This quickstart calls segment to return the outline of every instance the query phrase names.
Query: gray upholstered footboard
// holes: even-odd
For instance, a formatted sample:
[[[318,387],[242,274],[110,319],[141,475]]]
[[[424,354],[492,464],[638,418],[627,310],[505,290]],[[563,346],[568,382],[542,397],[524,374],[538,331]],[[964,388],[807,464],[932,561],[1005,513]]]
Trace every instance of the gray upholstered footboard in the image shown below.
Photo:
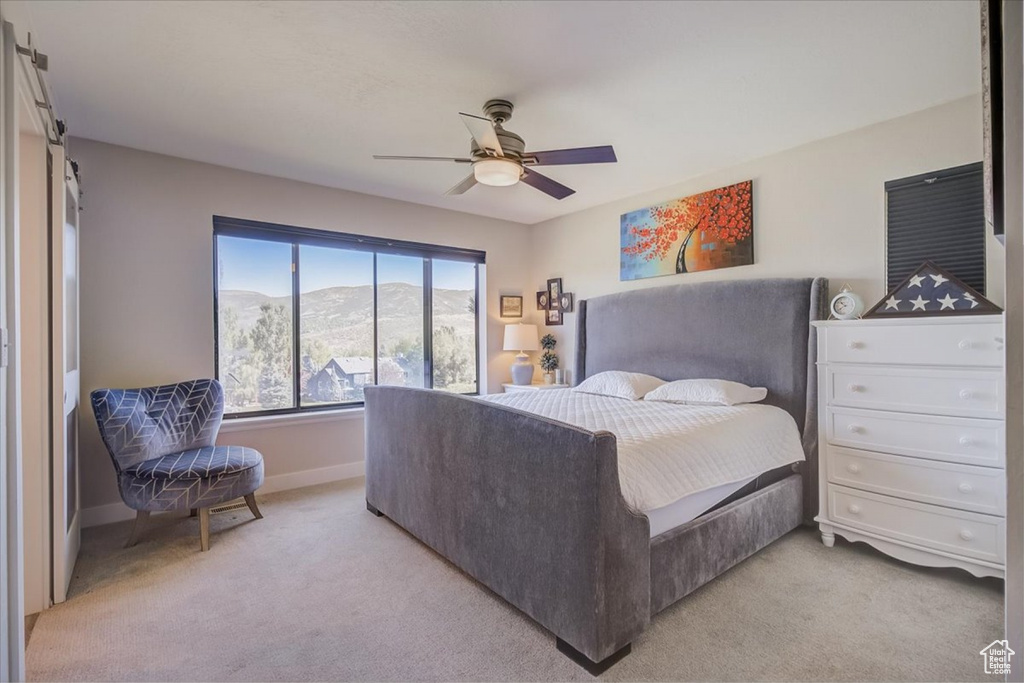
[[[368,387],[365,392],[367,453],[366,492],[368,503],[592,660],[601,661],[632,641],[649,623],[651,587],[649,524],[646,517],[630,512],[621,497],[614,436],[606,432],[593,433],[498,405],[440,392],[392,387]]]

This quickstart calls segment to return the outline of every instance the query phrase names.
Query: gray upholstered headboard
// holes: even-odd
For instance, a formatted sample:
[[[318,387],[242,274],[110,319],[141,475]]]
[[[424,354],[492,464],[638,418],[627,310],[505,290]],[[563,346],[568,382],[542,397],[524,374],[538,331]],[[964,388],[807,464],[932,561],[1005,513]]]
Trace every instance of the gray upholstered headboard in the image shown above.
[[[828,284],[826,279],[756,279],[669,286],[631,291],[578,302],[575,383],[601,371],[618,370],[647,373],[667,380],[702,378],[726,379],[769,388],[766,402],[789,411],[801,431],[808,460],[808,488],[816,490],[817,417],[816,349],[810,321],[825,317]]]

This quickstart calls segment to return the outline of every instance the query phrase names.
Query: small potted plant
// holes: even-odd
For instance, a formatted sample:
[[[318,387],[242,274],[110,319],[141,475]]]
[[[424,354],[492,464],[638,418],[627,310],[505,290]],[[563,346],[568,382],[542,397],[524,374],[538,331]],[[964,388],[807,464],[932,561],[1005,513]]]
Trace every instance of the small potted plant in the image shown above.
[[[559,368],[559,360],[554,351],[557,342],[554,336],[550,334],[546,334],[541,338],[540,343],[544,351],[540,359],[540,365],[542,370],[545,384],[554,384],[554,372]]]

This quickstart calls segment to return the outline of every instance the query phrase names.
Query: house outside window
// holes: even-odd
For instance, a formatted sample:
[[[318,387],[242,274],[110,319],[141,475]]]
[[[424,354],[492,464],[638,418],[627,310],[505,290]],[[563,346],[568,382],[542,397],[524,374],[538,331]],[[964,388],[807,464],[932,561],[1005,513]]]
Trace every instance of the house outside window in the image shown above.
[[[484,263],[484,252],[264,223],[214,216],[216,375],[225,388],[226,417],[299,412],[362,405],[364,388],[375,384],[431,388],[466,394],[479,393],[478,309],[479,266]]]

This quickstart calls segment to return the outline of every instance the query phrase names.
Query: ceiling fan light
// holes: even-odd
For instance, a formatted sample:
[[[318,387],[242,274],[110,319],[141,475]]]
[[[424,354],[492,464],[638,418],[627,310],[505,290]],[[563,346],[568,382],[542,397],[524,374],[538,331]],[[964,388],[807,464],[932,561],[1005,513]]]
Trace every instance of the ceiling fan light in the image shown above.
[[[473,167],[474,176],[478,183],[491,186],[510,186],[519,182],[522,172],[521,167],[515,162],[507,159],[497,158],[489,158],[476,161]]]

